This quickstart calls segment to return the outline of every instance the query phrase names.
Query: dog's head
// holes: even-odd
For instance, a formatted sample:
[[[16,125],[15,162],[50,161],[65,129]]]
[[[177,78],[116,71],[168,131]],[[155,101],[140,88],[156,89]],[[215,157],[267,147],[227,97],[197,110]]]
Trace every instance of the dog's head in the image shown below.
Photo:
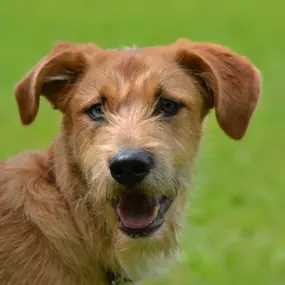
[[[86,201],[108,211],[105,222],[112,230],[115,236],[116,244],[122,250],[122,243],[133,245],[146,243],[150,240],[156,240],[159,248],[168,252],[170,244],[176,242],[176,233],[186,201],[190,171],[200,142],[203,119],[213,107],[218,121],[225,133],[234,139],[241,139],[244,135],[257,102],[260,90],[260,80],[259,73],[249,61],[225,48],[214,44],[195,43],[185,40],[179,40],[172,45],[139,49],[103,50],[93,44],[75,45],[68,43],[60,43],[16,86],[16,96],[22,122],[29,125],[35,118],[38,110],[40,94],[45,96],[55,108],[62,112],[64,137],[68,151],[69,160],[76,164],[87,186],[85,190]]]

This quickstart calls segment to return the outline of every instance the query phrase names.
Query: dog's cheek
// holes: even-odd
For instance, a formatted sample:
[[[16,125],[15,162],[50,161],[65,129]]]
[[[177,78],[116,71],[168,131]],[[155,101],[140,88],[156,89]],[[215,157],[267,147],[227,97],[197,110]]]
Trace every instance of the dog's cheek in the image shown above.
[[[90,121],[77,119],[73,125],[73,130],[71,138],[72,143],[73,155],[73,159],[77,164],[88,185],[95,188],[95,185],[99,183],[103,180],[106,175],[106,158],[101,148],[102,144],[102,139],[103,132],[102,128],[94,122]]]
[[[171,146],[171,155],[173,159],[173,165],[176,169],[192,164],[198,151],[201,137],[201,122],[199,118],[196,114],[192,114],[188,111],[185,110],[172,119],[166,129],[166,134],[167,140]]]

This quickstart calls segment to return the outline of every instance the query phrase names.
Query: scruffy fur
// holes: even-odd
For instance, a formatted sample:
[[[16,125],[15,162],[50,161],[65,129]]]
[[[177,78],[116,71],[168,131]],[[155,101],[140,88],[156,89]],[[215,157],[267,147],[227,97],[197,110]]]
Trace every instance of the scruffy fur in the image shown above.
[[[233,139],[241,139],[244,135],[257,102],[260,90],[260,74],[249,61],[226,48],[214,44],[196,43],[181,39],[168,46],[114,50],[103,50],[91,43],[78,45],[65,42],[58,43],[16,86],[15,93],[23,125],[32,123],[38,111],[40,95],[45,97],[62,113],[60,134],[47,152],[28,152],[0,162],[0,284],[8,285],[106,285],[106,270],[111,270],[136,281],[146,279],[158,273],[160,266],[164,268],[179,250],[179,235],[183,222],[187,198],[189,193],[191,172],[202,134],[202,124],[210,109],[214,108],[218,122],[225,133]],[[118,219],[110,202],[124,190],[113,181],[108,168],[108,158],[125,146],[148,150],[154,154],[158,162],[148,177],[137,189],[151,195],[165,195],[173,198],[174,202],[166,214],[164,224],[158,232],[149,238],[132,239],[121,233],[117,225]],[[157,90],[162,87],[167,96],[185,104],[179,113],[167,120],[153,114]],[[105,123],[100,123],[90,120],[84,110],[100,101],[103,95],[106,100]]]

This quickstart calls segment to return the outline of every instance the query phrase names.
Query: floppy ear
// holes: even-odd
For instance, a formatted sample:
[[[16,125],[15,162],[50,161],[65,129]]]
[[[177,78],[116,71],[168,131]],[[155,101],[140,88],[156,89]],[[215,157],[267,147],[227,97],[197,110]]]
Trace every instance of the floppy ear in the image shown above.
[[[224,132],[234,139],[241,139],[245,134],[251,117],[257,104],[260,91],[260,73],[247,59],[233,52],[226,48],[214,44],[198,43],[192,42],[182,39],[173,44],[175,50],[175,61],[193,76],[197,78],[204,91],[208,108],[215,108],[217,120]]]
[[[21,120],[23,124],[29,124],[33,122],[37,114],[39,106],[40,95],[44,95],[52,104],[54,108],[63,109],[64,105],[68,99],[66,95],[67,93],[85,70],[88,65],[89,59],[94,51],[99,49],[93,44],[77,45],[66,42],[60,42],[52,49],[50,53],[39,62],[15,87],[15,95],[19,110]]]

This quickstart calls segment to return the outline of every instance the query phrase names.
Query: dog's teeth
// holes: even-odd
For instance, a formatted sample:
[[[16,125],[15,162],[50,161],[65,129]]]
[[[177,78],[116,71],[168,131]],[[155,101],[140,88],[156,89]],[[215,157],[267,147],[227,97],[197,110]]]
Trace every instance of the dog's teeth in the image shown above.
[[[158,214],[158,213],[160,206],[158,205],[156,205],[154,211],[154,216],[155,218]]]

